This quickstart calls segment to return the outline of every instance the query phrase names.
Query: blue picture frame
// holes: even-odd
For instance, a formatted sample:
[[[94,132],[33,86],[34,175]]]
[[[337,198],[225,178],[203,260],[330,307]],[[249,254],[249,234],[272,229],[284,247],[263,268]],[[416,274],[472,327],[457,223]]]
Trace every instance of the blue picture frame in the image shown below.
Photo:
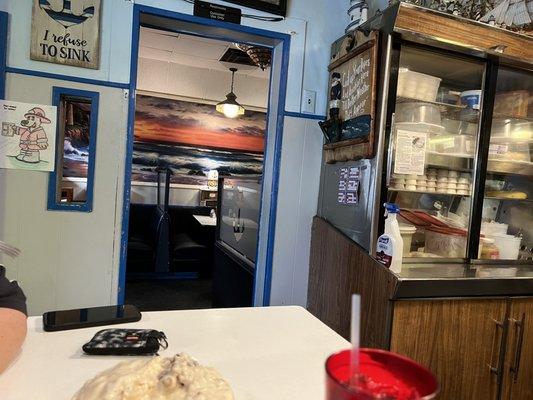
[[[99,92],[90,91],[68,88],[54,86],[52,94],[52,104],[58,107],[58,121],[56,133],[56,147],[55,166],[54,171],[50,173],[49,177],[48,194],[48,205],[47,209],[50,211],[65,211],[92,212],[93,208],[94,176],[96,152],[97,127],[98,123],[99,99]],[[86,201],[83,203],[62,203],[57,201],[57,181],[62,175],[62,171],[59,171],[60,161],[60,157],[64,156],[62,135],[60,131],[62,124],[59,123],[59,114],[60,110],[61,96],[68,96],[82,98],[91,101],[91,106],[89,144],[89,155],[87,177]]]

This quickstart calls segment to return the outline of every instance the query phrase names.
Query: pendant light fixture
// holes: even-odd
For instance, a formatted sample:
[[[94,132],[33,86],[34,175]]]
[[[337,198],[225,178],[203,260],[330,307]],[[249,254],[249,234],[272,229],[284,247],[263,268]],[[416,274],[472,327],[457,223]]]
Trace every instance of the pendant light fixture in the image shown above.
[[[234,88],[234,76],[238,69],[236,68],[231,68],[229,69],[232,73],[231,88],[231,92],[226,95],[226,100],[221,102],[216,105],[216,110],[224,115],[229,118],[235,118],[241,115],[244,115],[245,111],[244,107],[236,101],[237,97],[233,92]]]

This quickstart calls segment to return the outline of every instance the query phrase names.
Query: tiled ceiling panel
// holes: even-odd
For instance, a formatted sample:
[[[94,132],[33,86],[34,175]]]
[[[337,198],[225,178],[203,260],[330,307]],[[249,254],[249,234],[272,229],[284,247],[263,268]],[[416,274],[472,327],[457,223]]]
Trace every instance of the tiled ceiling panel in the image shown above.
[[[225,44],[223,45],[205,42],[199,44],[199,42],[195,40],[191,40],[190,37],[182,35],[174,43],[172,51],[175,53],[185,54],[209,60],[218,60],[225,52],[230,44]]]
[[[219,61],[228,48],[234,47],[232,43],[188,35],[174,33],[147,28],[141,28],[139,57],[143,58],[169,62],[194,67],[212,70],[226,71],[231,67],[238,67],[240,75],[246,75],[268,80],[270,74],[269,69],[263,71],[259,68],[252,66],[246,66],[239,64],[233,64]]]

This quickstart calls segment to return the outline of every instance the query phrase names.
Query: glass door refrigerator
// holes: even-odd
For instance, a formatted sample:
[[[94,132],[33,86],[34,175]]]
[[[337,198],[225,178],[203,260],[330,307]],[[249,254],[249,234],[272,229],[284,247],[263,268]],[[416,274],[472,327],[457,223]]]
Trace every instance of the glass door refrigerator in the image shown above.
[[[379,205],[385,201],[397,203],[401,209],[400,227],[404,244],[404,264],[430,263],[442,266],[441,271],[445,270],[444,264],[520,265],[532,263],[533,231],[533,164],[531,156],[533,134],[533,72],[521,66],[508,64],[496,57],[482,57],[404,40],[393,35],[391,58],[390,88],[386,100],[387,107],[381,194]],[[375,211],[379,226],[376,232],[382,232],[384,222],[383,213]],[[520,269],[509,268],[501,273],[520,274]],[[469,272],[482,274],[484,268],[480,267]],[[455,269],[457,274],[465,274],[463,270]]]

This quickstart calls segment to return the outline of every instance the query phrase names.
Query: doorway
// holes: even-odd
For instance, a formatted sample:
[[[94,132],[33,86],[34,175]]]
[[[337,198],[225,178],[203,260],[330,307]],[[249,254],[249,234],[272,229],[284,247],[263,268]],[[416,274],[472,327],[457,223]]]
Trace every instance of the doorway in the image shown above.
[[[170,34],[188,35],[192,37],[246,44],[270,49],[272,58],[267,107],[268,111],[265,133],[264,163],[260,179],[260,206],[258,212],[259,224],[251,289],[250,305],[268,305],[269,301],[272,269],[272,256],[275,231],[275,219],[277,203],[277,188],[279,176],[279,168],[288,61],[288,54],[290,37],[287,35],[203,19],[187,15],[135,5],[134,10],[133,43],[132,53],[127,152],[126,161],[121,250],[118,296],[118,302],[122,304],[125,300],[126,278],[129,231],[132,211],[131,203],[132,197],[131,183],[132,177],[132,163],[134,147],[136,101],[138,101],[139,46],[142,29],[148,29],[164,31]],[[221,178],[220,183],[224,186],[224,182]]]

